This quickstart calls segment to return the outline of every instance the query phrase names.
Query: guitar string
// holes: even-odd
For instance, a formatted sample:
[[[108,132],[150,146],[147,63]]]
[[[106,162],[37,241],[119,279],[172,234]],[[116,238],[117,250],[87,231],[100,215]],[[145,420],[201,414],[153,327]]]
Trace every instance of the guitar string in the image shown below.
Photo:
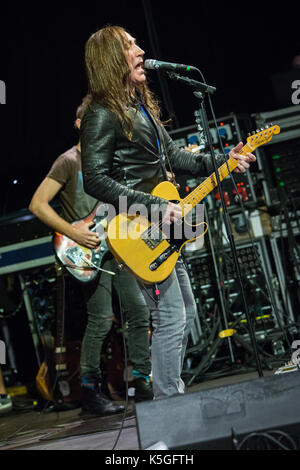
[[[197,197],[204,197],[212,191],[217,185],[216,176],[215,172],[205,179],[190,195],[189,195],[182,201],[178,204],[183,205],[187,202],[194,202],[196,199],[196,203],[195,205],[199,203],[201,199],[200,198],[197,202]],[[218,169],[219,176],[221,176],[222,180],[226,178],[231,171],[237,166],[237,162],[231,157],[222,165]],[[268,131],[256,135],[258,137],[250,144],[255,144],[255,148],[252,148],[248,142],[244,145],[239,153],[244,156],[246,153],[254,151],[257,146],[255,141],[264,134],[266,135],[272,133],[271,129]],[[212,187],[208,186],[208,192],[207,192],[207,187],[210,179]],[[222,173],[225,168],[225,175]],[[204,190],[202,193],[201,190],[204,186]],[[230,165],[234,165],[234,167],[230,168]]]
[[[207,195],[217,186],[216,174],[214,172],[208,177],[189,195],[182,201],[180,201],[179,205],[184,207],[187,201],[191,201],[195,204],[189,204],[194,207]],[[233,171],[236,167],[238,163],[234,158],[230,157],[225,163],[218,168],[219,177],[221,176],[222,180],[228,176],[229,172]],[[242,148],[240,152],[241,155],[254,151],[257,145],[255,145],[255,148],[251,148],[250,144],[247,142]],[[153,226],[159,230],[162,228],[163,222],[159,222],[159,224],[154,223],[150,225],[147,230],[149,231],[151,228]],[[228,165],[235,165],[227,171],[225,168],[226,166],[228,169]],[[223,170],[225,170],[225,176],[222,174]],[[258,137],[262,135],[262,133],[256,135]],[[266,135],[268,132],[267,131],[263,133]],[[270,129],[268,133],[273,132]],[[201,189],[205,190],[201,193]],[[211,183],[208,183],[210,179]],[[194,200],[197,200],[196,204]],[[201,200],[199,198],[202,196]],[[256,142],[252,143],[256,144]]]
[[[217,186],[216,176],[214,172],[213,174],[206,178],[206,180],[201,183],[195,190],[182,201],[178,204],[184,209],[186,206],[190,206],[194,207],[208,194]],[[158,229],[159,232],[162,227],[163,223],[162,221],[158,223],[160,224],[154,223],[151,224],[146,231],[151,231],[152,233],[152,228]],[[223,173],[222,173],[225,168],[223,165],[218,169],[219,176],[223,180],[230,173],[225,171],[225,177]],[[235,164],[235,160],[231,158],[231,165]],[[231,172],[237,165],[236,163],[231,169]],[[183,219],[187,214],[185,212]],[[191,204],[188,203],[191,202]]]
[[[217,186],[217,182],[216,173],[214,172],[208,177],[189,195],[181,201],[180,200],[179,204],[183,209],[188,205],[194,207],[207,195]],[[228,175],[238,164],[236,160],[231,157],[222,165],[218,168],[219,178],[221,178],[221,181],[225,179]],[[99,268],[93,263],[84,256],[80,258],[90,266],[97,270],[107,272],[108,274],[115,275],[115,273]],[[250,147],[248,142],[241,148],[240,154],[245,154],[248,152],[252,152],[254,149]],[[157,225],[156,223],[152,223],[147,229],[148,233],[154,227],[159,230],[162,228],[163,223],[162,221]],[[91,231],[95,231],[102,222],[102,220],[95,224]],[[75,269],[90,269],[82,266],[73,265],[72,268]],[[265,136],[268,132],[264,132]],[[183,218],[184,217],[188,214],[184,214]],[[225,169],[225,175],[223,172]],[[254,144],[257,142],[253,142]]]
[[[184,200],[180,202],[183,203],[189,200],[189,198],[193,200],[198,193],[204,197],[212,191],[217,185],[216,176],[215,172],[205,179],[190,195],[188,195]],[[222,165],[218,169],[219,176],[221,176],[222,180],[226,178],[231,171],[237,166],[236,160],[231,157]],[[243,146],[240,152],[242,155],[246,153],[255,150],[250,147],[248,143]],[[201,193],[202,186],[206,187],[209,182],[208,180],[211,180],[212,188],[208,187],[208,192]],[[228,165],[235,165],[227,171]],[[225,170],[225,175],[223,174],[223,170]],[[200,199],[196,204],[200,203]]]
[[[214,172],[204,180],[192,193],[187,196],[178,204],[183,209],[187,206],[192,206],[191,209],[189,207],[188,212],[193,208],[216,187],[218,184],[216,176],[216,172]],[[233,169],[237,167],[238,163],[236,160],[231,157],[217,169],[221,181],[223,181]],[[85,256],[81,256],[81,259],[89,266],[100,271],[108,272],[108,274],[115,275],[115,273],[99,268],[92,261],[88,260]],[[250,145],[248,141],[242,148],[239,153],[242,155],[255,150]],[[160,231],[164,222],[160,220],[159,224],[155,223],[150,224],[146,232],[152,231],[153,227]],[[91,231],[95,231],[102,222],[102,220],[95,224]],[[72,269],[90,269],[85,267],[73,265]],[[262,136],[262,132],[255,137],[253,142],[250,143],[256,144],[257,138]],[[273,133],[270,128],[269,131],[265,131],[264,134]],[[182,218],[183,218],[187,215],[186,212]]]
[[[214,172],[208,177],[189,195],[182,201],[178,204],[183,208],[187,204],[192,206],[192,208],[194,207],[207,195],[217,186],[217,182],[216,173]],[[266,137],[268,133],[272,135],[275,128],[269,129],[254,136],[250,139],[255,141],[251,142],[251,144],[254,144],[255,148],[251,148],[249,141],[244,145],[239,153],[242,155],[253,151],[257,148],[257,138],[259,146],[262,143],[261,138],[264,134]],[[221,180],[225,179],[231,171],[237,167],[238,163],[234,158],[230,157],[225,163],[218,168],[218,173]],[[148,234],[152,231],[153,227],[159,231],[161,230],[163,225],[163,220],[158,223],[151,223],[149,227],[143,233],[147,232]],[[222,173],[225,169],[225,175]],[[182,217],[183,219],[186,214]]]
[[[199,202],[217,186],[215,171],[213,174],[206,178],[206,180],[201,183],[194,191],[178,204],[183,208],[187,205],[191,205],[193,209]],[[163,223],[162,221],[157,224],[153,223],[147,228],[148,232],[153,226],[159,230],[162,228]],[[223,179],[228,176],[229,172],[224,176],[222,173],[225,168],[224,164],[218,169],[219,175]],[[236,164],[231,170],[232,171],[237,165],[237,164],[232,157],[228,161],[231,165]],[[186,204],[190,202],[191,200],[192,204]],[[200,191],[204,189],[203,193]],[[203,197],[200,199],[201,195]],[[245,148],[243,147],[242,151]]]
[[[200,196],[204,197],[212,191],[217,185],[216,176],[215,172],[205,179],[190,195],[188,195],[180,204],[187,202],[187,201],[195,199],[195,196]],[[242,155],[244,155],[249,152],[253,152],[257,148],[257,144],[261,144],[261,138],[263,133],[266,137],[268,133],[271,134],[276,130],[275,126],[274,128],[265,131],[259,134],[257,134],[256,138],[250,138],[255,140],[251,144],[255,146],[253,148],[248,141],[245,145],[244,145],[239,153]],[[231,157],[222,165],[218,169],[219,176],[224,180],[228,175],[237,165],[236,160]],[[207,186],[209,183],[209,179],[213,187],[208,186],[208,192],[205,192],[205,189],[207,190]],[[202,186],[205,188],[203,193],[201,193]],[[235,166],[229,169],[230,164]],[[222,173],[225,168],[225,177]],[[201,199],[195,204],[195,205],[199,203]],[[258,142],[255,141],[259,138]]]

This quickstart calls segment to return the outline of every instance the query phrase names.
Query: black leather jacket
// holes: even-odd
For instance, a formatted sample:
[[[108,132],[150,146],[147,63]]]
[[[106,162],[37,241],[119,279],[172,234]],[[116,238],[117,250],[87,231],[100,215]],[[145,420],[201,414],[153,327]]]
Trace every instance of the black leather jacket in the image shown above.
[[[167,153],[174,172],[182,170],[188,170],[197,175],[206,176],[212,172],[210,156],[201,154],[196,156],[187,151],[178,148],[166,131],[164,127],[156,125],[152,119],[147,117],[139,107],[128,109],[133,119],[133,134],[131,142],[126,137],[116,116],[110,111],[97,104],[93,104],[83,117],[81,124],[81,143],[83,178],[85,191],[98,200],[112,204],[118,209],[119,196],[126,196],[128,207],[133,204],[144,204],[150,212],[150,204],[166,204],[165,200],[150,194],[154,187],[162,181],[166,180],[165,167],[165,153]],[[160,157],[157,137],[159,137],[162,154]]]

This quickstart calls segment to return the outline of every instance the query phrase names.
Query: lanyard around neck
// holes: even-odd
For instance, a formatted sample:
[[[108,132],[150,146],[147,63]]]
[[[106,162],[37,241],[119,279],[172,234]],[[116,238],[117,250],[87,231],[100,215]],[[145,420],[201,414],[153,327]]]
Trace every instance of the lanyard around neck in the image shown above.
[[[156,135],[157,143],[160,156],[161,154],[161,148],[160,141],[157,130],[153,123],[151,118],[150,117],[148,113],[144,107],[144,106],[139,103],[140,108],[146,117],[152,124],[154,128]]]

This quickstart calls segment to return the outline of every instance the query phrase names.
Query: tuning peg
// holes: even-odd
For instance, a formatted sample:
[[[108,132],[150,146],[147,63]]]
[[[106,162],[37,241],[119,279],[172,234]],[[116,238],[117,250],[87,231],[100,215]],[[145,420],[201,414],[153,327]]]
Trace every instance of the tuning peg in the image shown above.
[[[256,132],[254,131],[252,131],[252,135],[255,135]]]
[[[265,125],[265,129],[268,129],[269,127],[269,125]]]

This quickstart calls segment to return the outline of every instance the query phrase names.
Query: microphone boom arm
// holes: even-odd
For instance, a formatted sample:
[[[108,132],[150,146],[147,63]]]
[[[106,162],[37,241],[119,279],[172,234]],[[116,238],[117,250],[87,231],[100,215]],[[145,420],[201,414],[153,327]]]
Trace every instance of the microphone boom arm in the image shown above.
[[[212,86],[206,84],[192,79],[187,78],[189,77],[182,76],[174,72],[170,72],[168,71],[166,72],[170,78],[178,81],[183,82],[191,86],[204,93],[208,93],[213,94],[216,90],[216,88]]]

